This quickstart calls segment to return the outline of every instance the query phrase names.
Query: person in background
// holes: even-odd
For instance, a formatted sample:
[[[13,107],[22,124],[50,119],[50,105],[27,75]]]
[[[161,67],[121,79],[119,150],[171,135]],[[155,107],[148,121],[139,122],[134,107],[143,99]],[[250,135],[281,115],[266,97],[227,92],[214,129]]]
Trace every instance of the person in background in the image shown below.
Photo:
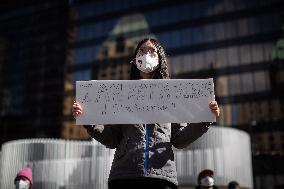
[[[15,188],[18,189],[31,189],[33,184],[33,182],[32,169],[30,168],[24,168],[18,172],[14,180]]]
[[[184,125],[177,123],[157,123],[153,124],[133,124],[91,125],[84,125],[90,136],[109,148],[116,149],[108,181],[108,185],[109,189],[134,188],[177,189],[178,187],[176,167],[174,159],[174,154],[172,146],[181,149],[186,147],[207,132],[211,123],[189,123]],[[144,39],[138,44],[131,62],[130,80],[149,79],[170,79],[165,53],[163,48],[156,39]],[[213,101],[208,104],[208,109],[212,112],[214,116],[219,117],[220,110],[216,101]],[[83,113],[83,107],[78,103],[74,101],[72,111],[75,118]]]
[[[214,184],[214,173],[213,171],[209,169],[204,169],[206,170],[201,171],[198,176],[198,187],[197,185],[196,189],[218,189]]]
[[[231,181],[230,183],[229,181],[228,188],[229,189],[241,189],[239,183],[235,181]]]

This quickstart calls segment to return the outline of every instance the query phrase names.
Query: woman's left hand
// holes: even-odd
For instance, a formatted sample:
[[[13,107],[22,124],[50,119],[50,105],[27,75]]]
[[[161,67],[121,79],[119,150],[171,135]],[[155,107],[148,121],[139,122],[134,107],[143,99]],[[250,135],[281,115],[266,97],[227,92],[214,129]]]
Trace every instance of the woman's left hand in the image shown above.
[[[212,101],[209,103],[209,107],[212,113],[217,117],[219,117],[220,113],[220,111],[217,101]]]

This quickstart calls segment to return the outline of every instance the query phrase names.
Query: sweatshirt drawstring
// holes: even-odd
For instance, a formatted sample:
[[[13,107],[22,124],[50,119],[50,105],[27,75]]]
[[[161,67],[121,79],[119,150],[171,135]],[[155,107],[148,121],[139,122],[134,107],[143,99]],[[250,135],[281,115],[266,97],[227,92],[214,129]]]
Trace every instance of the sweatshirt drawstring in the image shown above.
[[[148,151],[149,143],[149,136],[147,124],[144,124],[145,128],[145,133],[146,131],[145,136],[145,155],[144,170],[144,176],[147,176],[148,162],[149,149]]]

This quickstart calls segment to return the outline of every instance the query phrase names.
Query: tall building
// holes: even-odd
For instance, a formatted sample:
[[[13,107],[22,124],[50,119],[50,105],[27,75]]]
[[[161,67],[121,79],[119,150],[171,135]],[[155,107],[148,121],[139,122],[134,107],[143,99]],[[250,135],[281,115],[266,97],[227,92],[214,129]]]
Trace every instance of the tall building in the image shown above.
[[[69,2],[65,0],[63,1],[46,1],[42,2],[25,0],[23,1],[5,1],[1,2],[0,11],[0,73],[1,88],[0,93],[1,98],[0,103],[1,143],[12,139],[42,137],[56,138],[61,137],[64,90],[65,73],[67,68],[68,36],[70,17]]]
[[[221,107],[221,115],[217,123],[226,127],[232,127],[247,131],[251,135],[255,182],[256,188],[265,188],[281,182],[284,176],[282,163],[283,159],[284,137],[282,124],[284,115],[283,97],[283,70],[282,61],[274,58],[275,47],[281,52],[281,36],[283,32],[283,1],[277,0],[272,1],[258,0],[253,1],[235,0],[228,1],[224,0],[183,1],[185,0],[167,1],[150,0],[134,2],[130,0],[118,1],[73,1],[73,8],[78,11],[78,17],[76,23],[78,30],[74,45],[75,51],[74,80],[105,79],[128,79],[126,72],[129,67],[133,50],[128,45],[136,44],[139,39],[150,36],[158,39],[166,49],[171,68],[172,78],[204,78],[211,77],[215,78],[216,97]],[[269,159],[269,168],[263,169]]]
[[[253,160],[254,180],[255,188],[262,189],[281,183],[284,179],[283,155],[284,143],[283,123],[284,113],[283,93],[284,75],[283,68],[284,2],[280,0],[174,0],[146,0],[142,1],[124,0],[65,0],[63,1],[48,1],[41,3],[34,1],[20,1],[24,3],[8,3],[1,7],[0,28],[0,113],[2,141],[24,137],[61,137],[71,139],[85,139],[90,138],[83,128],[76,125],[71,113],[72,102],[75,98],[75,81],[95,79],[129,79],[129,70],[133,52],[139,40],[146,37],[157,38],[165,48],[169,61],[172,78],[204,78],[213,77],[215,81],[216,96],[221,108],[221,115],[217,122],[219,126],[239,128],[251,134]]]

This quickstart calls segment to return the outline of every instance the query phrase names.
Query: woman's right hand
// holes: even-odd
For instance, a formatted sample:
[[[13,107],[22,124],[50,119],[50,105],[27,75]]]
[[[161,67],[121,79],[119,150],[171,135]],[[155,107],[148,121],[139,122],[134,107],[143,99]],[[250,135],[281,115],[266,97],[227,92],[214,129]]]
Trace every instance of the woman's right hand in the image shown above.
[[[75,118],[80,115],[82,114],[83,110],[81,106],[81,105],[74,101],[72,108],[72,113],[74,117]]]

